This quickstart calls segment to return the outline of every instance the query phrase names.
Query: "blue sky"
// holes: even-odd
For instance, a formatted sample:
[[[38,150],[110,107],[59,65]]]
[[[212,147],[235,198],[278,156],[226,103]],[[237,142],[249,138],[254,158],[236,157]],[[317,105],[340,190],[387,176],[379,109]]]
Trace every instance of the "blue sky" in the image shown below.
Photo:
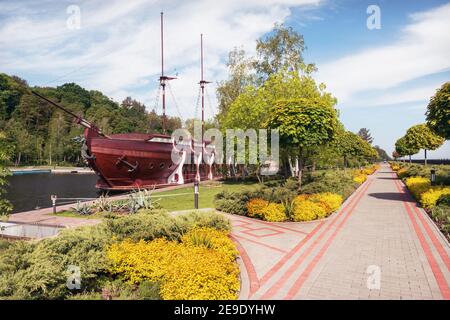
[[[448,1],[425,0],[403,1],[319,0],[240,0],[218,1],[200,0],[184,1],[180,0],[86,1],[26,0],[14,2],[0,0],[0,72],[19,75],[33,85],[57,85],[67,82],[76,82],[89,89],[99,89],[118,102],[129,95],[145,102],[148,107],[154,107],[159,69],[159,11],[164,10],[166,18],[166,67],[168,74],[177,74],[179,79],[171,83],[177,103],[169,96],[168,113],[186,118],[194,116],[199,76],[199,33],[205,33],[206,78],[215,82],[226,78],[225,61],[229,50],[236,46],[242,46],[250,55],[254,53],[255,40],[270,31],[275,22],[283,22],[304,35],[306,44],[305,61],[316,63],[319,70],[315,77],[326,84],[329,91],[337,97],[342,121],[349,130],[356,131],[363,126],[370,129],[378,145],[392,153],[394,143],[410,126],[424,121],[427,102],[439,86],[450,79],[450,5]],[[366,10],[369,5],[378,5],[381,13],[381,29],[369,30],[366,25],[368,15]],[[80,11],[80,28],[72,28],[66,24],[73,17],[72,4]],[[430,157],[450,157],[450,144],[446,143],[444,147],[429,153]],[[207,116],[211,116],[216,104],[214,93],[215,85],[208,88],[212,108],[207,107]]]

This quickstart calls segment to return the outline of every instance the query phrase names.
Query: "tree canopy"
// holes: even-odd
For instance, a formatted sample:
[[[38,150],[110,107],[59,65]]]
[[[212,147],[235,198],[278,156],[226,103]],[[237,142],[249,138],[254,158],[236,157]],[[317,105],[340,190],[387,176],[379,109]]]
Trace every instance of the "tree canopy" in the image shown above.
[[[434,132],[447,140],[450,140],[450,82],[446,82],[436,93],[430,100],[427,109],[426,116],[427,124]]]
[[[416,149],[434,150],[440,147],[444,143],[444,139],[433,132],[430,129],[426,124],[418,124],[408,129],[406,133],[405,138],[406,145],[411,146],[411,148]]]
[[[410,156],[419,152],[420,149],[416,148],[415,146],[409,145],[405,137],[401,137],[403,138],[398,139],[395,144],[395,151],[399,156],[400,157],[406,156]]]

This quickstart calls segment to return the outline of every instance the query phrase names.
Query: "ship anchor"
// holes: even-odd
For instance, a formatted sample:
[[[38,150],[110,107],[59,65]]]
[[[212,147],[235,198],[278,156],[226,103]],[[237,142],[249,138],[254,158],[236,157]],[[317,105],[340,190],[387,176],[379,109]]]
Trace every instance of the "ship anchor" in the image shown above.
[[[121,156],[116,163],[116,167],[117,166],[121,163],[122,163],[129,167],[130,169],[127,171],[130,172],[130,173],[136,171],[138,167],[139,164],[136,160],[136,164],[134,165],[125,160],[126,158],[126,156]]]

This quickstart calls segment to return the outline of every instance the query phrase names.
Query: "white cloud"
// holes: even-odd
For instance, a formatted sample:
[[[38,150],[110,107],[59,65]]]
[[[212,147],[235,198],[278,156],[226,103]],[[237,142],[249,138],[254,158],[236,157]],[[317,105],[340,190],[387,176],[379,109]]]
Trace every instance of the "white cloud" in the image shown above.
[[[411,15],[411,23],[402,29],[398,40],[390,44],[366,49],[319,66],[318,79],[326,83],[328,88],[338,99],[341,104],[355,104],[352,100],[359,93],[371,90],[382,90],[392,88],[408,81],[421,77],[445,71],[450,69],[450,21],[450,3],[428,11]],[[408,92],[400,93],[392,97],[391,103],[412,102],[412,96],[408,96]],[[427,94],[428,98],[429,88],[425,87],[413,94],[417,99],[424,98],[419,94]],[[390,96],[380,98],[382,104],[388,104]]]
[[[288,17],[292,7],[317,5],[320,0],[250,0],[210,1],[206,0],[188,1],[116,1],[80,1],[73,3],[45,2],[40,9],[32,1],[23,3],[23,7],[9,5],[0,9],[7,13],[7,18],[0,21],[0,46],[7,49],[0,51],[0,63],[2,71],[15,74],[35,74],[51,80],[66,76],[52,85],[73,80],[88,88],[101,90],[118,101],[131,94],[151,107],[154,103],[160,69],[159,29],[159,13],[162,8],[165,12],[165,52],[166,72],[171,75],[177,71],[179,79],[171,82],[184,117],[193,117],[199,78],[199,34],[205,33],[205,78],[214,82],[226,78],[224,60],[233,46],[243,46],[250,54],[254,49],[255,40],[270,30],[275,22],[282,22]],[[65,27],[66,7],[71,4],[78,4],[81,10],[81,30],[70,30]],[[214,85],[210,85],[211,99],[215,105]],[[173,104],[169,104],[169,113],[176,115]]]

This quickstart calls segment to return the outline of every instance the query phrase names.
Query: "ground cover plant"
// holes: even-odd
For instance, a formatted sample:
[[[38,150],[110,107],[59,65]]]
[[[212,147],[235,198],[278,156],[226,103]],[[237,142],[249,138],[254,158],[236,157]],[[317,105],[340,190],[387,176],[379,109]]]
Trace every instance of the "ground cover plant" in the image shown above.
[[[403,181],[413,196],[433,219],[449,240],[450,238],[450,165],[438,165],[428,166],[397,162],[391,162],[391,167]],[[431,183],[431,170],[435,170],[435,182]]]
[[[236,299],[239,289],[239,270],[235,260],[237,253],[233,244],[227,236],[230,227],[229,223],[224,217],[212,212],[194,212],[174,217],[160,211],[148,211],[126,216],[116,216],[107,219],[99,225],[65,230],[56,237],[35,241],[0,242],[0,299],[193,299],[197,298],[214,299]],[[71,275],[69,266],[77,266],[81,273],[81,288],[74,290],[68,290],[66,283]],[[171,268],[164,268],[164,262],[171,260]],[[126,266],[134,263],[134,268],[130,269]],[[141,254],[148,251],[148,255]]]
[[[379,166],[374,165],[359,169],[327,170],[321,170],[304,176],[301,191],[298,191],[298,183],[296,179],[289,179],[261,185],[251,190],[236,192],[223,191],[216,195],[214,203],[216,209],[224,212],[252,217],[272,222],[293,221],[309,221],[324,218],[336,211],[347,197],[361,184],[367,179],[367,175],[373,174]]]

